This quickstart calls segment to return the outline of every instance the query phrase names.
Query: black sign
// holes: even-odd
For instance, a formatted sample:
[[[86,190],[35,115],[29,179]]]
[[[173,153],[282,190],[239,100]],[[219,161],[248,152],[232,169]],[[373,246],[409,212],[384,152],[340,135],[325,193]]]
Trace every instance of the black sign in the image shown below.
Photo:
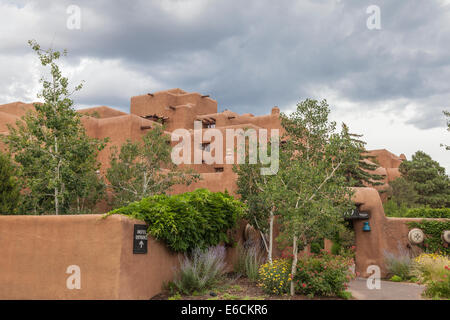
[[[148,241],[147,236],[147,227],[148,226],[144,225],[135,224],[134,226],[133,251],[134,254],[146,254],[147,252],[147,245]]]

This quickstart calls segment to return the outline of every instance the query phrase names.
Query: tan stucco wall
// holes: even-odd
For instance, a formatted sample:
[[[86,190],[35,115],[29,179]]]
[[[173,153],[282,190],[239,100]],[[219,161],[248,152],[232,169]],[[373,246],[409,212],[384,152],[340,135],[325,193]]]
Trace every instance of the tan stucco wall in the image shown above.
[[[409,228],[407,223],[413,221],[420,221],[424,219],[420,218],[396,218],[386,217],[384,211],[380,197],[377,191],[372,188],[355,188],[354,200],[358,203],[362,203],[361,210],[369,212],[369,220],[354,220],[353,224],[355,232],[356,248],[356,269],[364,278],[370,275],[367,271],[367,267],[371,265],[376,265],[380,267],[382,277],[386,277],[388,273],[384,261],[384,256],[385,252],[397,254],[400,250],[407,251],[413,256],[421,251],[419,247],[410,243],[408,239]],[[368,221],[371,229],[371,232],[364,232],[363,227],[364,221]],[[431,220],[443,220],[441,219],[428,219]]]
[[[159,293],[163,282],[173,279],[173,268],[177,266],[179,261],[177,255],[169,251],[165,246],[149,237],[148,254],[133,254],[133,232],[135,223],[143,224],[142,221],[132,220],[122,216],[111,216],[103,220],[101,215],[76,215],[74,216],[0,216],[0,299],[148,299]],[[78,265],[81,270],[81,289],[67,289],[66,281],[70,274],[66,274],[67,266]]]

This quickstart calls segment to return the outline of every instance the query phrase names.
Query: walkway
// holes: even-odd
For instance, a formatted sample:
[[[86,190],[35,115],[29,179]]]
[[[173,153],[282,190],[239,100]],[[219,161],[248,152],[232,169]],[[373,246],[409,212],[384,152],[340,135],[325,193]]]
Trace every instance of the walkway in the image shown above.
[[[352,294],[355,299],[362,300],[423,300],[421,294],[425,288],[424,286],[412,283],[402,283],[387,281],[381,281],[381,288],[377,289],[369,290],[366,284],[367,279],[362,278],[358,278],[351,281],[349,285],[349,290]]]

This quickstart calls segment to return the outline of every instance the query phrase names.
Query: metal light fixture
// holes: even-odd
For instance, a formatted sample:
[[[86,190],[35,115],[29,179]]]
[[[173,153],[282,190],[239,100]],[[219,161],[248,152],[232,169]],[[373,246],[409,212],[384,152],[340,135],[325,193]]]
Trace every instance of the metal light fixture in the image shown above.
[[[372,230],[371,229],[368,221],[365,221],[363,226],[363,230],[364,232],[368,232]]]

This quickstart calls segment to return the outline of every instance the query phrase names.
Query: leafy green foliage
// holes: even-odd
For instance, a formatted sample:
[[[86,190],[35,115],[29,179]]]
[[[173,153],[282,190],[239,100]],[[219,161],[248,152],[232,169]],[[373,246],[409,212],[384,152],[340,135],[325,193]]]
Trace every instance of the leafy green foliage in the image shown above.
[[[423,207],[417,208],[408,208],[404,207],[396,208],[391,209],[392,205],[389,205],[389,211],[386,211],[386,207],[388,204],[387,202],[385,205],[385,211],[388,216],[400,217],[421,218],[445,218],[450,219],[450,208],[427,208]]]
[[[233,166],[233,170],[237,175],[237,192],[247,207],[246,218],[251,225],[262,234],[261,238],[266,248],[268,260],[272,259],[273,238],[271,234],[273,227],[274,218],[277,213],[277,208],[275,205],[276,200],[274,196],[277,192],[276,188],[275,175],[264,175],[260,173],[263,167],[260,161],[255,164],[245,163]],[[269,147],[265,150],[271,153],[273,147],[278,149],[279,145],[268,143]],[[253,146],[250,140],[249,145],[246,149],[246,159],[249,159],[249,149]]]
[[[380,181],[385,178],[379,174],[370,173],[374,171],[380,166],[376,163],[376,157],[369,154],[365,148],[366,142],[361,139],[362,135],[358,134],[348,133],[353,143],[351,146],[355,149],[354,151],[355,157],[349,159],[343,164],[341,169],[344,173],[349,184],[350,185],[356,187],[375,186],[384,184]],[[347,131],[348,127],[344,124]]]
[[[22,187],[26,191],[24,205],[22,210],[25,214],[31,212],[37,214],[52,211],[56,214],[72,211],[74,203],[78,203],[77,209],[81,211],[81,205],[88,203],[96,202],[98,196],[92,194],[103,191],[103,184],[95,173],[99,166],[96,160],[98,152],[103,149],[106,141],[100,141],[88,137],[80,120],[81,115],[77,113],[73,107],[73,102],[70,98],[71,94],[81,89],[82,85],[77,85],[72,92],[69,91],[67,78],[63,77],[56,60],[67,53],[51,50],[42,50],[35,41],[29,41],[29,44],[39,57],[42,66],[50,68],[50,79],[41,78],[42,89],[38,96],[43,99],[43,103],[34,104],[35,111],[27,113],[15,126],[9,126],[9,133],[5,141],[14,157],[15,162],[20,165],[20,179]],[[89,201],[82,202],[88,197]]]
[[[349,269],[352,263],[352,260],[344,257],[331,255],[323,251],[320,255],[304,256],[300,258],[297,264],[297,270],[294,278],[295,290],[298,293],[313,296],[317,295],[322,296],[337,296],[347,288],[347,284],[351,279],[352,275]]]
[[[229,242],[227,231],[235,227],[238,218],[243,214],[244,208],[241,202],[226,193],[218,192],[214,193],[204,189],[198,189],[194,191],[171,196],[165,195],[157,195],[145,198],[140,201],[131,203],[127,206],[113,210],[106,215],[121,214],[145,221],[148,225],[148,233],[157,239],[163,241],[173,250],[179,252],[186,252],[197,247],[201,249],[217,245],[222,242]]]
[[[16,169],[13,164],[9,156],[9,155],[0,152],[0,214],[8,215],[17,213],[17,207],[19,203],[20,199],[20,186],[16,176]]]
[[[403,278],[402,277],[397,275],[393,275],[389,280],[395,282],[402,282],[403,280]]]
[[[292,272],[294,275],[299,242],[306,245],[318,238],[330,238],[338,230],[343,227],[343,213],[351,209],[353,205],[351,201],[351,180],[347,179],[344,168],[345,164],[359,158],[359,150],[349,133],[347,127],[343,124],[341,132],[336,132],[336,123],[328,121],[330,110],[325,100],[320,102],[308,99],[297,105],[297,110],[288,116],[282,114],[282,124],[286,132],[285,138],[286,144],[281,148],[280,157],[280,168],[275,180],[277,184],[274,195],[278,197],[276,204],[283,221],[282,227],[283,235],[292,240],[293,256]],[[291,295],[295,288],[291,285]]]
[[[131,202],[139,200],[146,197],[167,192],[173,185],[180,184],[188,185],[193,182],[197,181],[200,177],[191,170],[183,170],[175,166],[171,160],[171,149],[169,136],[164,133],[163,126],[156,125],[143,137],[141,142],[133,142],[129,140],[121,146],[119,154],[115,147],[111,155],[111,165],[107,172],[106,176],[114,192],[114,203],[115,207],[125,205]]]
[[[450,178],[446,174],[444,168],[440,166],[438,162],[434,161],[429,155],[421,151],[417,151],[412,157],[412,161],[403,161],[400,166],[399,169],[405,179],[412,184],[418,195],[417,204],[426,205],[435,208],[450,207]]]
[[[212,288],[220,282],[224,275],[226,266],[225,261],[225,249],[222,245],[215,247],[211,247],[205,250],[201,250],[198,248],[194,249],[189,256],[185,254],[184,260],[181,263],[180,268],[176,275],[173,285],[174,289],[184,294],[201,293],[208,289]]]
[[[388,197],[391,201],[395,202],[398,207],[407,207],[409,208],[417,206],[417,202],[419,198],[419,193],[414,189],[414,184],[408,181],[403,177],[399,177],[389,183],[390,188]]]
[[[409,222],[408,225],[411,229],[414,228],[419,228],[423,231],[426,236],[424,242],[420,245],[425,252],[430,253],[441,253],[446,255],[450,255],[450,249],[448,245],[442,238],[442,232],[445,230],[450,230],[450,221],[428,220],[423,220],[420,222]]]

